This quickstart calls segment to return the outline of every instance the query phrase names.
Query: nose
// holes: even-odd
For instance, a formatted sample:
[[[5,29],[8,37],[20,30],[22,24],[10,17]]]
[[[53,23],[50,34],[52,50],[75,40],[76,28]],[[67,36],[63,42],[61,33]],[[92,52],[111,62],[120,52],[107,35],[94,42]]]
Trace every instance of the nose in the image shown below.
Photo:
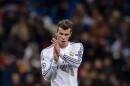
[[[64,41],[66,37],[63,35],[62,34],[62,38]]]

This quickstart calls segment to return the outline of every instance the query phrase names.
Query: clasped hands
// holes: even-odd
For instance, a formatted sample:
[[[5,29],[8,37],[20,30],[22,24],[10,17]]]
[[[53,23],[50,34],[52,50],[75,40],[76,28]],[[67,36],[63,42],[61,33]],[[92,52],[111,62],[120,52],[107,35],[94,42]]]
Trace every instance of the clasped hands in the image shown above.
[[[60,52],[60,47],[58,43],[58,40],[56,38],[52,38],[52,40],[51,41],[54,48],[53,47],[53,52],[54,60],[57,62],[59,58]]]

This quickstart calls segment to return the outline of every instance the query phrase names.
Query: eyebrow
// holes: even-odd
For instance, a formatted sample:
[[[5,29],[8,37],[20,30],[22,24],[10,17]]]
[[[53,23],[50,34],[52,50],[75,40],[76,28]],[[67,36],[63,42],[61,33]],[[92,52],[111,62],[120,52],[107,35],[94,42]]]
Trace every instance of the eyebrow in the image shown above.
[[[64,33],[60,32],[58,33],[68,35],[70,33]]]

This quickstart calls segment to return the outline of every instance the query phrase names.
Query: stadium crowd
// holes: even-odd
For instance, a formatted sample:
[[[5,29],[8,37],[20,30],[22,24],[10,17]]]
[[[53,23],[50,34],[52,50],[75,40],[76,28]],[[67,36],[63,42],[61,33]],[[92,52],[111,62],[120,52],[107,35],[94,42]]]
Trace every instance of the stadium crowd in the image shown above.
[[[130,86],[130,0],[0,0],[0,86],[49,86],[49,83],[44,80],[41,73],[40,60],[40,53],[42,49],[50,45],[52,36],[55,32],[56,28],[56,25],[59,20],[68,18],[72,20],[74,24],[72,36],[70,40],[77,42],[82,42],[84,46],[84,51],[83,60],[81,65],[79,69],[79,76],[78,74],[79,82],[79,86]]]

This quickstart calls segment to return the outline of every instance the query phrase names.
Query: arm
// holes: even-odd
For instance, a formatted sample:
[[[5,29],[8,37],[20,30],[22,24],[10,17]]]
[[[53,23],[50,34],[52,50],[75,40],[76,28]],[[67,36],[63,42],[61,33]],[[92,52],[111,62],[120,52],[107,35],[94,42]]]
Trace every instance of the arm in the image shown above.
[[[55,59],[51,59],[50,61],[49,57],[46,56],[48,56],[47,53],[47,51],[46,53],[44,49],[41,53],[41,62],[42,74],[44,78],[44,79],[49,81],[55,78],[55,77],[57,73],[57,63],[53,60]]]
[[[61,51],[60,52],[60,57],[65,61],[74,67],[79,67],[80,64],[82,60],[83,50],[83,45],[81,43],[80,46],[79,45],[78,50],[74,56],[72,56],[65,54]]]

